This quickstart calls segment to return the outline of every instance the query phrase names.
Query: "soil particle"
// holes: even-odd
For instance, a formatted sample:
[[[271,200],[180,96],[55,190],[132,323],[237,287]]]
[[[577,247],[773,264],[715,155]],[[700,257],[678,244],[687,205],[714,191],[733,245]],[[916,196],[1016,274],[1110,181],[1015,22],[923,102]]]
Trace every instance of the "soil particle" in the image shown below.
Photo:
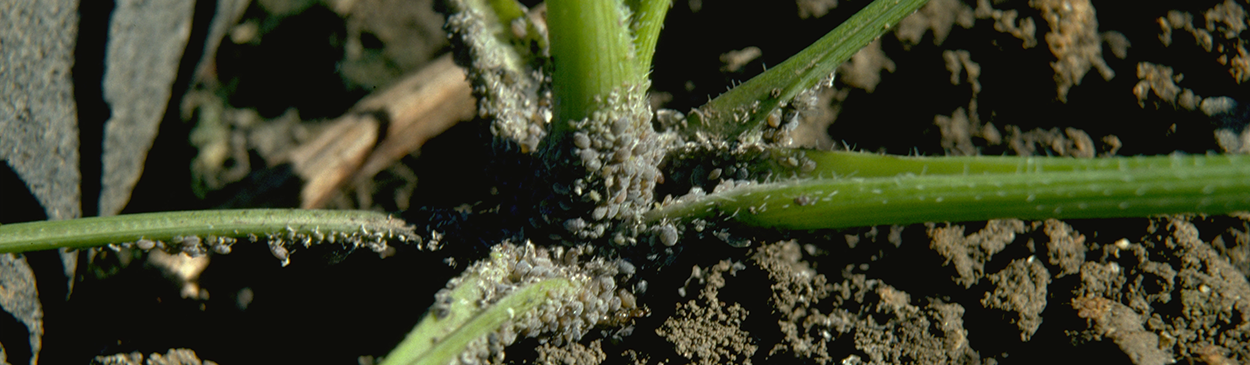
[[[783,313],[789,313],[804,309],[808,306],[829,296],[833,289],[824,276],[816,273],[807,262],[802,261],[802,251],[799,245],[793,241],[789,241],[763,246],[753,254],[752,261],[768,272],[771,280],[775,282],[772,288],[774,293],[772,299],[777,309]]]
[[[601,340],[596,340],[587,345],[583,345],[576,342],[570,343],[564,346],[555,346],[549,343],[539,346],[537,349],[538,354],[537,363],[546,364],[587,365],[599,364],[607,358],[601,347]]]
[[[1173,68],[1162,65],[1158,65],[1148,62],[1140,62],[1137,68],[1137,75],[1140,80],[1133,89],[1133,93],[1137,97],[1139,105],[1144,107],[1149,99],[1157,107],[1162,102],[1188,110],[1195,110],[1199,108],[1203,98],[1190,89],[1181,87],[1175,84],[1183,80],[1183,75],[1174,73]],[[1151,100],[1152,95],[1161,101]]]
[[[762,246],[752,257],[752,261],[767,271],[773,283],[773,305],[782,317],[778,323],[785,339],[770,349],[769,357],[776,360],[779,355],[788,354],[826,364],[842,359],[871,363],[919,363],[932,364],[978,362],[978,355],[968,346],[967,333],[963,326],[964,308],[957,304],[934,301],[922,308],[911,303],[911,295],[877,280],[861,275],[850,275],[840,283],[830,284],[824,275],[817,274],[802,257],[800,245],[792,241]],[[859,353],[846,354],[837,350],[839,340],[851,340]],[[830,301],[834,307],[827,315],[821,311]]]
[[[704,277],[708,285],[701,291],[699,299],[677,304],[675,315],[667,319],[662,327],[657,329],[656,333],[672,343],[677,353],[698,364],[749,363],[757,348],[750,333],[740,328],[748,315],[748,310],[738,304],[727,305],[717,298],[719,289],[726,285],[722,274],[727,271],[735,271],[742,266],[726,261],[722,261],[708,270]]]
[[[870,43],[852,56],[850,60],[840,66],[838,70],[838,76],[842,82],[850,86],[862,89],[870,93],[874,92],[877,85],[881,80],[881,71],[894,72],[896,66],[894,62],[887,57],[881,47],[881,43],[879,40]]]
[[[905,363],[924,364],[979,363],[979,356],[968,346],[967,331],[963,326],[964,308],[958,304],[933,302],[923,309],[909,304],[902,306],[879,305],[877,310],[895,316],[883,326],[873,326],[869,322],[856,328],[855,338],[856,348],[867,353],[871,364],[898,364]],[[879,293],[894,291],[891,287],[883,285]],[[882,304],[887,303],[886,299],[882,297]]]
[[[1250,276],[1250,223],[1243,219],[1240,229],[1236,228],[1236,225],[1228,229],[1224,235],[1215,237],[1212,241],[1212,245],[1224,256],[1228,257],[1232,265],[1244,275]]]
[[[1079,272],[1086,255],[1085,237],[1074,231],[1071,226],[1059,220],[1049,219],[1044,222],[1044,231],[1050,238],[1047,247],[1048,263],[1053,266],[1057,266],[1061,271],[1054,277],[1062,277]]]
[[[1245,362],[1250,356],[1250,289],[1245,276],[1209,244],[1199,239],[1197,228],[1186,220],[1171,218],[1166,221],[1155,222],[1150,229],[1153,233],[1138,244],[1104,246],[1100,262],[1087,262],[1081,269],[1082,284],[1074,291],[1073,307],[1079,316],[1089,320],[1092,332],[1085,334],[1094,339],[1105,337],[1112,339],[1137,364],[1169,363],[1176,359],[1200,360],[1208,363]],[[1163,262],[1149,261],[1153,257],[1166,258]]]
[[[995,23],[993,28],[997,31],[1008,34],[1023,41],[1022,47],[1026,49],[1031,48],[1037,45],[1036,34],[1037,27],[1032,17],[1019,18],[1018,23],[1017,21],[1019,14],[1017,10],[1001,10],[993,8],[990,0],[978,0],[976,8],[974,12],[975,17],[979,19],[993,19]]]
[[[838,7],[838,0],[796,0],[795,2],[798,8],[798,14],[801,19],[816,18],[824,17],[831,9]]]
[[[828,349],[828,343],[835,333],[846,333],[852,330],[856,319],[850,312],[839,311],[826,315],[811,307],[834,293],[835,287],[828,283],[825,276],[816,273],[802,258],[800,246],[792,241],[762,246],[754,254],[751,261],[767,271],[772,282],[773,293],[771,301],[782,318],[777,322],[785,338],[768,352],[770,357],[779,353],[790,352],[799,357],[809,357],[823,364],[833,361]],[[843,286],[843,293],[847,293],[851,287]]]
[[[1059,100],[1066,102],[1069,89],[1073,86],[1079,85],[1090,68],[1096,68],[1106,81],[1114,77],[1114,72],[1102,58],[1101,38],[1097,31],[1098,25],[1093,6],[1089,0],[1033,0],[1030,5],[1041,10],[1043,17],[1047,22],[1051,31],[1044,36],[1051,51],[1058,61],[1050,63],[1055,72]]]
[[[1039,154],[1042,150],[1044,155],[1089,158],[1096,154],[1092,138],[1084,131],[1074,128],[1065,128],[1062,132],[1058,128],[1044,129],[1038,128],[1026,132],[1014,125],[1006,126],[1010,148],[1017,154],[1021,156]],[[1114,143],[1108,142],[1106,149],[1116,149]]]
[[[1092,321],[1094,330],[1099,334],[1111,338],[1130,358],[1136,364],[1167,364],[1175,362],[1166,352],[1160,349],[1160,336],[1143,328],[1142,323],[1142,317],[1132,309],[1122,304],[1113,302],[1101,297],[1081,297],[1073,300],[1072,304],[1074,308],[1078,310],[1078,315]]]
[[[1050,282],[1050,274],[1039,261],[1030,256],[1026,259],[1017,259],[1004,269],[996,273],[988,275],[995,288],[992,293],[986,293],[981,302],[985,307],[1014,313],[1012,320],[1021,329],[1021,341],[1028,341],[1042,323],[1041,314],[1047,305],[1047,287]]]
[[[965,236],[963,226],[951,226],[939,227],[935,224],[929,224],[928,232],[932,239],[930,247],[947,258],[946,265],[954,265],[958,274],[953,281],[966,287],[970,287],[985,276],[984,269],[985,264],[994,254],[1003,250],[1007,244],[1013,241],[1018,233],[1025,233],[1025,225],[1023,221],[1017,219],[989,220],[985,228],[971,235]]]
[[[943,43],[952,30],[954,24],[958,24],[964,28],[971,28],[974,24],[973,9],[957,0],[932,0],[913,15],[905,18],[901,21],[895,32],[897,38],[911,44],[918,44],[926,31],[933,31],[933,45],[939,45]]]
[[[1166,17],[1161,17],[1157,19],[1162,31],[1159,38],[1165,46],[1171,46],[1173,39],[1173,30],[1183,30],[1193,35],[1194,41],[1208,52],[1217,54],[1216,62],[1229,66],[1229,73],[1237,83],[1241,83],[1250,80],[1250,63],[1247,59],[1246,41],[1239,34],[1247,28],[1247,14],[1243,7],[1231,0],[1227,0],[1207,10],[1203,15],[1205,22],[1196,26],[1193,14],[1174,10],[1169,12]]]

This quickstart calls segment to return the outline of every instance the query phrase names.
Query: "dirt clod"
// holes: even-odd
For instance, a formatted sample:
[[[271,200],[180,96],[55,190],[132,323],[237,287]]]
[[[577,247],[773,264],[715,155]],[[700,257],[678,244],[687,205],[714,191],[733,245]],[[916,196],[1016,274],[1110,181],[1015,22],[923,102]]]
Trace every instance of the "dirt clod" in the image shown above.
[[[930,247],[946,257],[948,266],[953,263],[958,274],[954,282],[970,287],[985,276],[984,265],[995,254],[1003,250],[1007,244],[1013,241],[1017,234],[1025,232],[1025,226],[1023,221],[1015,219],[990,220],[985,228],[971,235],[964,236],[964,226],[953,226],[939,227],[930,224],[929,234],[933,239]]]
[[[993,293],[986,293],[981,303],[988,308],[992,308],[1014,313],[1013,320],[1021,331],[1021,341],[1027,341],[1035,333],[1042,322],[1041,314],[1047,305],[1047,287],[1050,282],[1050,274],[1040,262],[1031,257],[1027,259],[1019,259],[1012,261],[1008,267],[996,273],[989,275],[989,279],[995,286]]]
[[[728,305],[717,298],[718,290],[726,285],[722,273],[735,269],[735,265],[728,261],[723,261],[711,268],[704,278],[708,284],[701,292],[698,299],[676,304],[676,314],[668,319],[656,332],[674,345],[677,353],[698,364],[742,363],[751,364],[750,358],[757,350],[750,333],[740,328],[749,313],[745,308],[736,303]]]

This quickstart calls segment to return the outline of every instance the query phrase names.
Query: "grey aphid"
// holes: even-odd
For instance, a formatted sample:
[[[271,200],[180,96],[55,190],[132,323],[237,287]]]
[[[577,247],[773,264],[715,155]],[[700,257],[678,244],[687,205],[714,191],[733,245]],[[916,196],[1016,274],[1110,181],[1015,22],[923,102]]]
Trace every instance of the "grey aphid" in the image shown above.
[[[143,250],[150,250],[156,246],[156,243],[153,241],[145,239],[140,239],[135,242],[135,246]]]
[[[627,276],[631,276],[635,274],[636,270],[635,266],[627,260],[618,260],[618,268],[621,273]]]
[[[284,268],[289,262],[289,251],[280,243],[276,243],[272,242],[269,244],[271,252],[275,258],[283,262]]]
[[[678,239],[678,233],[675,227],[670,224],[666,224],[660,228],[660,239],[662,243],[666,246],[673,246],[677,243]]]
[[[581,231],[586,228],[586,222],[581,218],[573,218],[575,219],[570,219],[566,221],[564,225],[567,230],[574,233]]]
[[[578,132],[573,135],[573,141],[575,146],[582,149],[587,149],[591,147],[591,143],[590,139],[586,133],[582,132]]]
[[[810,173],[816,169],[817,165],[814,160],[808,159],[804,159],[803,164],[802,162],[801,170],[806,173]]]

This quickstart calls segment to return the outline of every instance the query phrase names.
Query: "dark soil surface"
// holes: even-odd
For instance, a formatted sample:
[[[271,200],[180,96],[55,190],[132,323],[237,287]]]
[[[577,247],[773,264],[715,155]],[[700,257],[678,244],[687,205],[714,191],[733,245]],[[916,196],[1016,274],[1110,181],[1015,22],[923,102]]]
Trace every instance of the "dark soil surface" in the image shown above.
[[[807,232],[734,231],[752,243],[741,249],[714,239],[686,239],[664,257],[625,254],[639,269],[629,284],[650,313],[623,326],[593,329],[580,342],[559,345],[526,338],[507,348],[507,362],[565,364],[785,363],[850,364],[1250,363],[1250,214],[1228,216],[1172,216],[1132,219],[954,222]],[[1072,157],[1250,152],[1250,56],[1246,1],[1142,2],[931,0],[930,4],[844,64],[833,87],[821,93],[821,107],[805,115],[793,146],[913,155],[1043,155]],[[282,268],[264,245],[238,244],[232,253],[190,261],[131,251],[79,253],[81,265],[69,295],[56,253],[29,253],[45,308],[42,364],[99,362],[137,361],[131,353],[188,356],[224,364],[273,363],[368,364],[387,353],[430,307],[436,291],[508,233],[506,204],[485,219],[470,213],[510,201],[494,195],[519,189],[506,181],[515,161],[494,159],[483,120],[459,124],[376,178],[372,199],[343,199],[331,207],[401,211],[408,220],[445,234],[440,252],[401,247],[388,257],[315,247],[295,255],[290,265]],[[252,2],[216,53],[211,81],[190,82],[192,91],[211,95],[233,115],[263,123],[308,124],[343,115],[356,100],[449,51],[431,1],[259,0]],[[675,0],[655,55],[653,102],[658,107],[685,111],[792,55],[858,10],[867,1],[801,0],[794,2]],[[300,182],[286,166],[270,164],[255,147],[241,147],[249,168],[208,189],[187,169],[198,148],[188,143],[196,113],[167,115],[126,212],[235,207],[295,207]],[[12,364],[25,364],[26,330],[6,315],[0,317],[0,338]],[[21,196],[6,217],[16,220],[42,219],[39,208]],[[99,22],[98,15],[82,13],[84,25]]]

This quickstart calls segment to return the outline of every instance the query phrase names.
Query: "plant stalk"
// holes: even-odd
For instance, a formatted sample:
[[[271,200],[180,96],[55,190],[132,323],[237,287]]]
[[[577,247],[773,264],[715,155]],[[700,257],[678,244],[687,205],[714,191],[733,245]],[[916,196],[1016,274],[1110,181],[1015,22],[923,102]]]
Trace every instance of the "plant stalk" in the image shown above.
[[[943,171],[948,174],[906,174],[885,177],[886,170],[864,174],[872,177],[822,178],[748,185],[693,199],[686,199],[644,214],[644,220],[657,221],[666,218],[692,218],[718,216],[752,226],[786,229],[815,229],[928,222],[985,220],[998,218],[1043,219],[1115,218],[1184,213],[1225,214],[1250,208],[1250,159],[1237,155],[1175,156],[1095,159],[1090,160],[1033,158],[1034,166],[1052,166],[1054,171],[1028,167],[1030,158],[1022,158],[1014,164],[1004,163],[976,173],[957,173],[951,168],[933,165],[933,171]],[[954,158],[955,166],[963,165],[974,171],[966,158]],[[989,162],[1011,162],[990,158]],[[992,172],[1009,168],[1014,172]]]
[[[759,129],[768,115],[803,91],[815,87],[822,80],[829,79],[838,66],[890,28],[925,4],[929,0],[876,0],[808,47],[780,64],[724,93],[690,113],[688,126],[684,131],[688,136],[701,132],[722,137],[732,138],[748,131]]]
[[[569,128],[567,121],[587,118],[592,113],[605,107],[605,102],[611,93],[646,93],[645,88],[639,89],[645,82],[645,74],[634,52],[633,39],[628,28],[630,23],[627,8],[618,0],[552,0],[547,2],[548,14],[547,21],[551,46],[550,51],[554,65],[553,84],[555,98],[554,125],[554,136],[559,139]]]
[[[403,240],[416,240],[413,228],[403,221],[383,213],[364,211],[274,209],[248,209],[244,210],[221,210],[148,213],[51,221],[28,222],[0,226],[0,253],[33,251],[63,248],[84,248],[143,240],[158,241],[172,241],[175,237],[208,236],[240,238],[251,236],[263,237],[271,235],[310,237],[358,236],[382,239],[393,237]]]

